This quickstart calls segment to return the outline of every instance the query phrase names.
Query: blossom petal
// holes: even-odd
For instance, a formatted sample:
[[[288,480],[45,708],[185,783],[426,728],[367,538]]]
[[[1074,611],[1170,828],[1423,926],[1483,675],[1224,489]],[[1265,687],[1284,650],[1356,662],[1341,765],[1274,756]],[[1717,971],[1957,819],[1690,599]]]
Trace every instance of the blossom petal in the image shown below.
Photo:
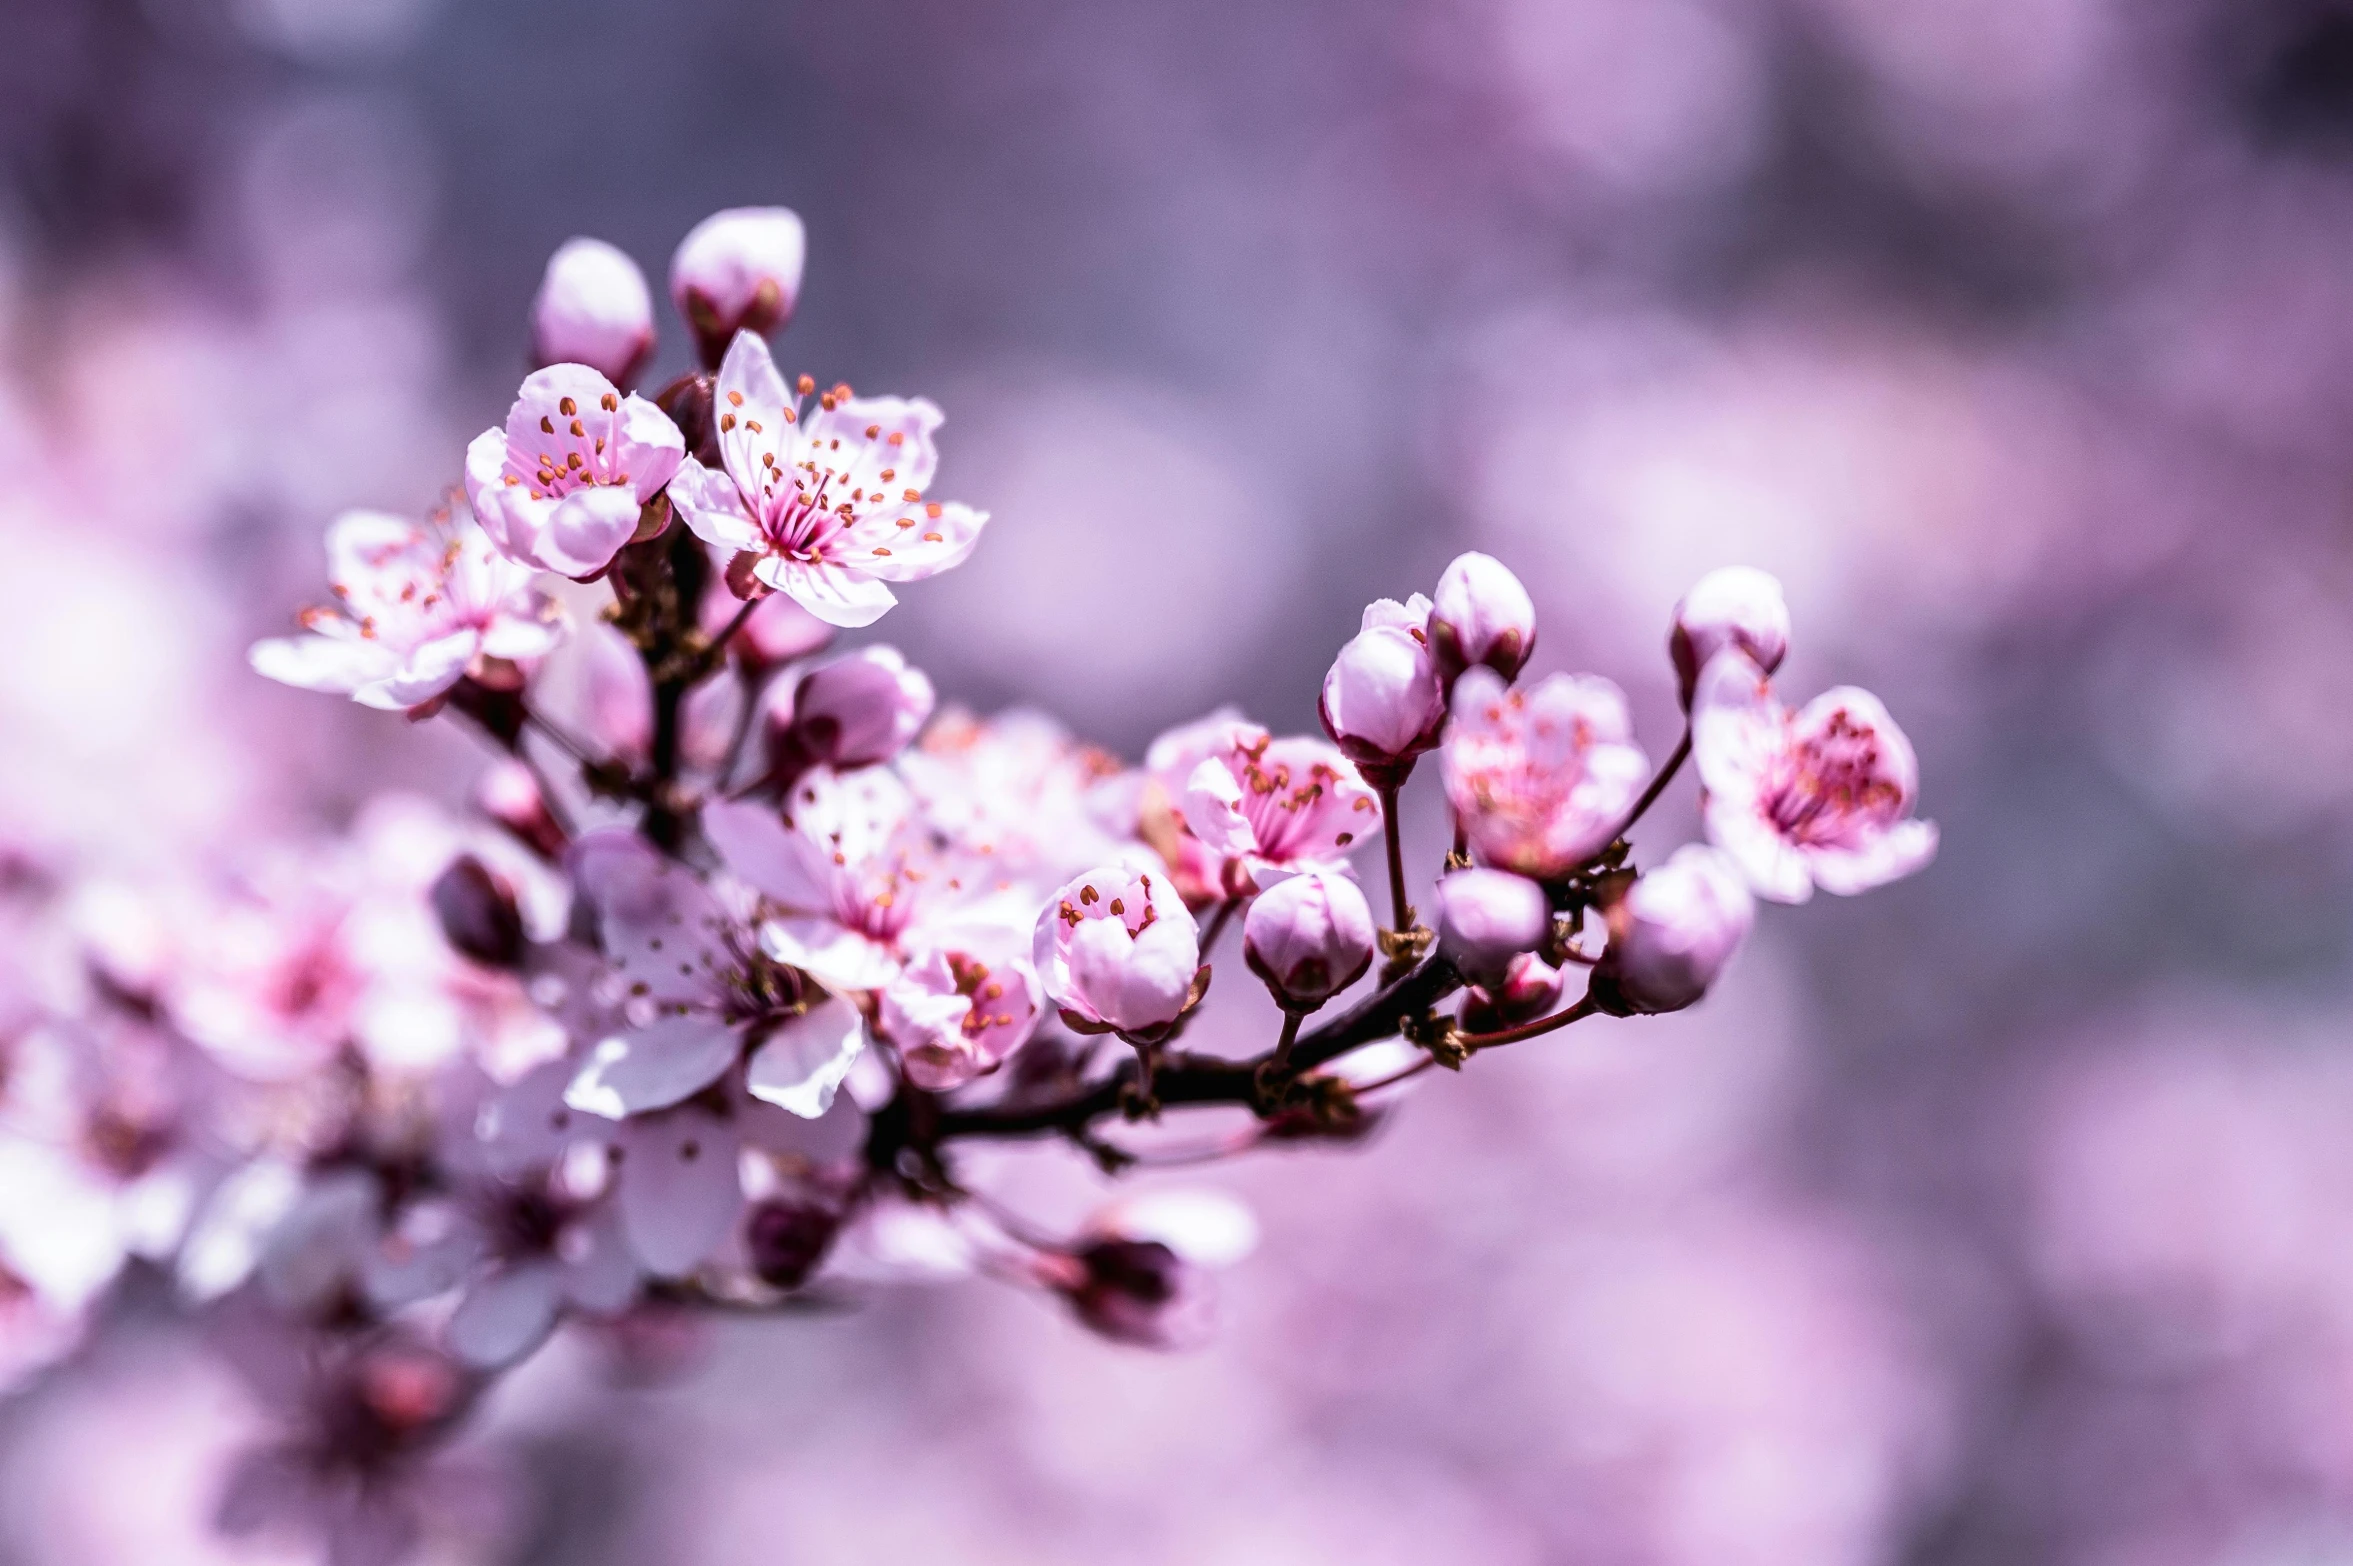
[[[678,1104],[716,1081],[733,1063],[741,1045],[737,1028],[711,1013],[692,1013],[658,1019],[644,1028],[599,1041],[565,1093],[565,1104],[582,1112],[615,1120]]]
[[[862,519],[845,533],[837,547],[843,558],[867,575],[894,582],[921,580],[961,564],[976,547],[989,514],[964,504],[951,502],[899,506]]]
[[[807,972],[835,990],[874,990],[888,984],[899,972],[901,964],[886,945],[824,916],[793,916],[765,921],[759,930],[762,949],[775,960]]]
[[[709,544],[738,552],[763,552],[768,544],[764,534],[747,508],[734,480],[724,472],[712,470],[690,456],[684,459],[667,489],[670,499],[690,530]]]
[[[706,836],[732,872],[778,903],[796,910],[821,910],[830,906],[831,865],[807,836],[789,829],[773,807],[751,802],[714,799],[703,806],[702,825]]]
[[[698,1110],[684,1109],[628,1121],[620,1135],[619,1203],[623,1229],[641,1264],[658,1276],[681,1276],[708,1256],[734,1222],[743,1201],[737,1165],[739,1140],[732,1126]]]
[[[1230,857],[1252,853],[1258,846],[1256,835],[1242,808],[1241,786],[1224,760],[1215,757],[1202,761],[1187,780],[1181,804],[1187,826],[1213,851]]]
[[[1822,890],[1837,895],[1855,895],[1909,875],[1927,865],[1936,856],[1939,834],[1934,823],[1916,820],[1901,821],[1862,848],[1851,850],[1814,850],[1809,856],[1813,880]]]
[[[397,663],[397,656],[379,643],[315,634],[272,639],[256,642],[249,651],[250,666],[263,677],[302,689],[346,695],[386,679]]]
[[[864,1021],[856,1009],[838,998],[830,998],[773,1031],[753,1056],[748,1071],[747,1089],[753,1096],[811,1121],[828,1113],[840,1086],[865,1045]]]
[[[840,628],[855,629],[874,623],[896,603],[895,593],[872,573],[848,568],[831,562],[809,563],[772,556],[762,560],[753,573],[759,580],[788,595],[819,619]]]
[[[552,1262],[540,1260],[503,1267],[489,1274],[468,1291],[444,1329],[448,1345],[459,1358],[478,1370],[495,1370],[517,1362],[544,1342],[556,1324],[560,1299],[556,1267]]]
[[[746,499],[757,499],[765,483],[792,483],[792,460],[795,444],[791,412],[794,402],[764,340],[747,330],[736,335],[722,360],[715,388],[714,416],[718,423],[718,441],[725,468]]]
[[[548,505],[535,550],[537,563],[566,576],[584,577],[603,569],[635,532],[641,506],[631,489],[618,486],[595,486],[576,489]]]

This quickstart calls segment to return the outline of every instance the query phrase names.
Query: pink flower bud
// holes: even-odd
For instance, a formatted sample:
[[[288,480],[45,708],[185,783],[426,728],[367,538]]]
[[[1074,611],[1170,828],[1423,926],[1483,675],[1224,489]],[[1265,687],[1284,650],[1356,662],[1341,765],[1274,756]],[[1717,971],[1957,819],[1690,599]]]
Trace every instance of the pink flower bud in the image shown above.
[[[530,767],[517,760],[499,762],[486,772],[475,790],[478,808],[528,846],[550,861],[561,859],[569,840],[549,809]]]
[[[1193,1001],[1199,972],[1198,929],[1168,876],[1112,864],[1070,880],[1047,907],[1036,928],[1032,959],[1047,994],[1074,1027],[1150,1037],[1175,1021]]]
[[[1323,684],[1319,708],[1326,731],[1377,787],[1402,782],[1415,757],[1435,746],[1446,708],[1427,634],[1430,602],[1417,594],[1405,604],[1383,599],[1366,608],[1360,632],[1342,647]]]
[[[730,208],[707,217],[689,232],[674,254],[670,274],[671,299],[694,332],[705,367],[715,370],[739,330],[764,336],[790,320],[800,288],[805,258],[805,230],[799,217],[787,208]]]
[[[1043,997],[1037,976],[1026,958],[1005,953],[998,940],[950,941],[915,956],[882,992],[879,1008],[880,1030],[897,1046],[909,1080],[928,1091],[950,1091],[996,1069],[1032,1035],[1043,1011]]]
[[[1257,897],[1244,920],[1245,960],[1287,1011],[1308,1012],[1357,980],[1369,967],[1375,948],[1374,920],[1364,894],[1351,878],[1337,873],[1312,871],[1285,879]]]
[[[1767,573],[1748,567],[1725,567],[1708,573],[1687,593],[1676,608],[1670,646],[1683,704],[1688,709],[1701,670],[1721,650],[1738,647],[1762,674],[1772,674],[1786,655],[1790,630],[1789,617],[1779,582]]]
[[[789,714],[772,702],[769,715],[772,753],[779,765],[796,774],[816,763],[844,771],[887,761],[904,749],[930,717],[936,702],[934,687],[925,673],[908,665],[897,649],[884,645],[866,646],[819,666],[801,678],[794,689]]]
[[[656,345],[650,293],[645,278],[633,260],[617,248],[597,239],[576,237],[565,242],[549,260],[532,311],[533,350],[540,365],[570,362],[587,365],[625,391]]]
[[[1681,848],[1663,864],[1643,875],[1609,913],[1611,941],[1594,973],[1592,992],[1601,1009],[1616,1015],[1668,1012],[1688,1007],[1702,996],[1748,933],[1754,917],[1754,901],[1739,870],[1720,852],[1696,843]]]
[[[1472,552],[1457,557],[1442,575],[1435,594],[1429,624],[1430,641],[1441,676],[1449,682],[1464,669],[1481,664],[1491,668],[1507,682],[1514,679],[1532,652],[1535,639],[1534,606],[1525,588],[1510,570],[1487,554]]]
[[[1553,915],[1542,887],[1520,875],[1495,869],[1475,868],[1453,872],[1437,882],[1436,913],[1439,952],[1467,977],[1485,986],[1503,982],[1513,958],[1541,947],[1550,935]]]
[[[430,897],[446,939],[460,953],[487,966],[511,970],[520,967],[526,944],[525,928],[514,888],[492,872],[470,853],[453,861],[431,885]]]
[[[745,1252],[755,1274],[772,1287],[788,1290],[800,1287],[810,1278],[831,1247],[843,1224],[840,1211],[818,1202],[777,1198],[762,1202],[751,1209],[746,1220],[744,1236]]]
[[[1233,1199],[1217,1192],[1168,1190],[1130,1198],[1099,1213],[1069,1252],[1040,1256],[1040,1279],[1061,1292],[1084,1324],[1112,1340],[1143,1347],[1174,1350],[1197,1347],[1208,1339],[1215,1327],[1216,1295],[1212,1271],[1235,1265],[1256,1246],[1257,1225],[1249,1211]]]
[[[1466,996],[1461,1018],[1463,1029],[1472,1032],[1489,1032],[1539,1018],[1554,1009],[1565,987],[1565,972],[1547,963],[1539,954],[1527,951],[1511,959],[1499,984],[1492,987],[1473,987]]]

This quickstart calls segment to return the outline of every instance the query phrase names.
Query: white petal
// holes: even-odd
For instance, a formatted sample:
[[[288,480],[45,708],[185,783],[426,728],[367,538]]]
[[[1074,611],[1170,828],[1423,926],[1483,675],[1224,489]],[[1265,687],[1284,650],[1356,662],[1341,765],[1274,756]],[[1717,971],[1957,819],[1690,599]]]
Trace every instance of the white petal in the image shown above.
[[[446,1340],[452,1351],[475,1369],[500,1369],[523,1358],[547,1338],[556,1323],[560,1295],[555,1264],[542,1260],[507,1266],[492,1273],[471,1288],[446,1325]]]
[[[565,1093],[565,1103],[576,1110],[614,1120],[676,1105],[716,1081],[735,1060],[741,1041],[736,1028],[713,1014],[701,1012],[659,1019],[641,1030],[599,1041]]]
[[[811,1120],[827,1113],[841,1084],[864,1046],[864,1022],[857,1010],[838,998],[830,998],[772,1033],[751,1059],[747,1088],[753,1096]]]
[[[737,1164],[739,1141],[733,1128],[713,1117],[690,1109],[628,1121],[617,1139],[624,1155],[618,1172],[621,1219],[629,1241],[646,1270],[661,1276],[683,1276],[708,1256],[733,1223],[742,1203]]]
[[[760,929],[761,948],[778,961],[805,970],[833,990],[869,990],[883,987],[896,977],[901,967],[888,948],[861,933],[822,917],[792,917],[766,921]]]

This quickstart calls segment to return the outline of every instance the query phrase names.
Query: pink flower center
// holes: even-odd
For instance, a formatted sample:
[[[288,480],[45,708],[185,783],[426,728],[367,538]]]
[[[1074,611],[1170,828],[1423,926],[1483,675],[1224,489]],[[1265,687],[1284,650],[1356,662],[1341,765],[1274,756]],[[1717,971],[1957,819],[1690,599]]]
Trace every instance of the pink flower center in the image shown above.
[[[582,487],[628,484],[631,475],[613,470],[617,454],[609,451],[605,434],[590,435],[574,397],[562,397],[555,413],[541,415],[538,440],[526,451],[509,446],[507,484],[528,484],[534,500],[562,496]],[[600,408],[608,417],[619,409],[617,394],[605,393]],[[599,420],[600,425],[611,425],[610,417]]]
[[[1781,771],[1761,801],[1766,815],[1786,839],[1810,846],[1850,846],[1862,837],[1899,819],[1905,806],[1903,790],[1882,772],[1883,752],[1876,731],[1856,723],[1847,709],[1836,709],[1819,732],[1794,741]]]

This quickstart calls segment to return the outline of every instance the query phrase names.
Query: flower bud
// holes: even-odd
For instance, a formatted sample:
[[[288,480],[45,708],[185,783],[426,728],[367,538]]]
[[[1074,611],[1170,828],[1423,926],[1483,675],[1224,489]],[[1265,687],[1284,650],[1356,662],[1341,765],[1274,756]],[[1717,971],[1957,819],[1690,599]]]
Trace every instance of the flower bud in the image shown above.
[[[670,274],[671,299],[693,330],[705,368],[716,369],[739,330],[765,336],[790,320],[799,291],[805,258],[805,232],[800,218],[787,208],[730,208],[707,217],[689,232],[674,254]]]
[[[647,281],[633,260],[617,248],[597,239],[576,237],[565,242],[549,260],[533,306],[532,323],[533,350],[539,365],[578,363],[598,371],[624,392],[655,346],[655,329]]]
[[[525,948],[525,931],[515,891],[470,854],[454,860],[431,885],[431,900],[447,940],[458,952],[489,967],[507,969],[519,968]]]
[[[1503,982],[1514,957],[1540,948],[1550,935],[1553,916],[1543,888],[1527,878],[1502,870],[1475,868],[1456,871],[1440,879],[1435,893],[1439,953],[1475,983],[1491,986]]]
[[[1375,948],[1374,920],[1365,897],[1353,879],[1341,874],[1311,871],[1287,878],[1257,897],[1244,920],[1245,959],[1287,1011],[1308,1012],[1357,980],[1369,967]]]
[[[1360,633],[1343,646],[1324,680],[1318,709],[1328,734],[1378,788],[1401,783],[1415,757],[1435,746],[1446,708],[1428,641],[1429,601],[1417,594],[1405,604],[1383,599],[1366,608]]]
[[[1072,1255],[1075,1268],[1059,1286],[1083,1325],[1114,1341],[1147,1348],[1176,1349],[1196,1346],[1208,1336],[1209,1290],[1206,1275],[1160,1241],[1107,1238],[1090,1242]]]
[[[1677,1011],[1699,1000],[1743,940],[1753,923],[1754,900],[1740,871],[1719,851],[1697,844],[1682,847],[1663,864],[1645,874],[1608,913],[1611,941],[1593,975],[1592,990],[1596,1005],[1615,1016]]]
[[[815,668],[797,682],[788,715],[773,700],[768,713],[772,760],[795,774],[816,763],[847,770],[891,760],[912,740],[932,714],[936,700],[933,684],[923,672],[910,666],[894,647],[875,645],[860,648]]]
[[[1789,617],[1779,581],[1765,572],[1749,567],[1724,567],[1706,574],[1677,605],[1669,650],[1678,675],[1681,702],[1688,710],[1701,669],[1721,650],[1737,646],[1763,674],[1771,674],[1785,658],[1790,630]]]
[[[816,1271],[840,1230],[841,1216],[833,1209],[813,1202],[772,1199],[754,1206],[747,1219],[745,1233],[746,1252],[753,1272],[772,1287],[788,1290],[800,1287]]]
[[[1539,1018],[1555,1008],[1565,987],[1565,971],[1554,967],[1533,951],[1511,958],[1498,985],[1472,988],[1466,996],[1461,1016],[1461,1027],[1472,1033],[1490,1032]]]
[[[476,803],[484,813],[545,859],[561,859],[569,840],[548,807],[532,770],[519,760],[505,760],[488,769],[477,786]]]
[[[1508,682],[1514,679],[1532,652],[1535,638],[1535,618],[1532,600],[1516,576],[1492,556],[1472,551],[1456,558],[1443,573],[1435,593],[1429,624],[1429,638],[1440,675],[1447,683],[1468,667],[1486,665]]]

